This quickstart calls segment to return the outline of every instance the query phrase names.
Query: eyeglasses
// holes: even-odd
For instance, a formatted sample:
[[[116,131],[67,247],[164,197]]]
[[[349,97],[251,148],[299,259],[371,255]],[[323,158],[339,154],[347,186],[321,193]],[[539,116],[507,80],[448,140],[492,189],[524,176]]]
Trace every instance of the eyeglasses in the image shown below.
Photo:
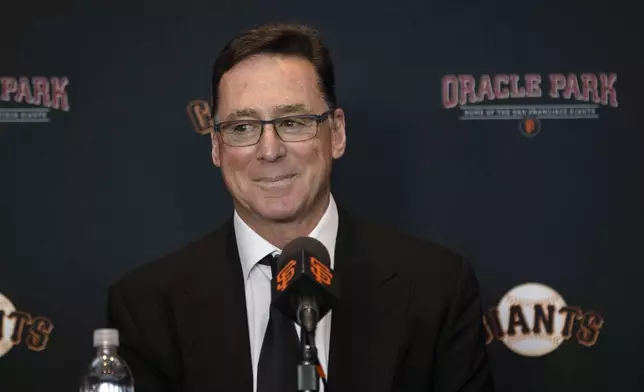
[[[223,122],[214,125],[214,130],[221,133],[223,142],[227,145],[235,147],[251,146],[258,143],[264,130],[264,126],[268,124],[272,124],[279,138],[285,142],[298,142],[308,140],[317,136],[319,124],[327,119],[331,112],[330,110],[319,115],[311,114],[290,116],[277,118],[270,120],[239,120]]]

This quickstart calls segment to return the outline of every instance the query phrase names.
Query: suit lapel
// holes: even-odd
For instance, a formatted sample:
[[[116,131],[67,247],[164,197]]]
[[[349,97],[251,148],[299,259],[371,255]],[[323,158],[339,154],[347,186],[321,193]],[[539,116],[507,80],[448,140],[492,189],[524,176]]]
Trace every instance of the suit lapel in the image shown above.
[[[203,241],[186,263],[191,263],[185,277],[177,277],[178,285],[175,291],[174,308],[183,360],[185,367],[186,391],[232,391],[251,392],[253,387],[249,336],[243,276],[237,248],[232,219],[225,226]]]
[[[393,385],[395,370],[402,339],[403,318],[405,314],[409,286],[397,272],[395,260],[384,258],[377,248],[382,244],[370,242],[364,239],[360,228],[356,227],[345,211],[339,209],[340,220],[336,245],[335,270],[340,288],[340,301],[332,311],[332,318],[329,365],[329,390],[334,391],[356,390],[383,391],[390,391]]]

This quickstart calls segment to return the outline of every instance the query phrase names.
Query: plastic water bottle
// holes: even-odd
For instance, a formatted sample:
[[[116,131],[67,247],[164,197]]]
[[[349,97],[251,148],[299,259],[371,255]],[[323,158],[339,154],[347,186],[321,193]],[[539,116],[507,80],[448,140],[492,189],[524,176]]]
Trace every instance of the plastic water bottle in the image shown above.
[[[92,361],[86,374],[81,383],[80,392],[134,392],[134,383],[131,371],[123,359],[118,356],[117,351],[119,344],[119,339],[118,330],[112,329],[98,329],[94,331],[94,346],[96,349],[96,356]]]

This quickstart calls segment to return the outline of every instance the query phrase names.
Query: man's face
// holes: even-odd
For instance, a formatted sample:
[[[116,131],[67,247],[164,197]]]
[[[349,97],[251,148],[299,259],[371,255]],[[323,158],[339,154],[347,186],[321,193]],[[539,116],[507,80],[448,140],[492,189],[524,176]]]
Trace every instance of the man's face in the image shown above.
[[[344,152],[346,142],[343,110],[337,109],[327,119],[318,125],[318,135],[312,139],[299,142],[282,142],[272,125],[265,125],[260,141],[253,146],[235,147],[224,144],[219,133],[212,132],[212,156],[214,164],[221,168],[224,181],[233,198],[236,207],[242,216],[251,214],[256,219],[287,222],[306,216],[309,211],[323,201],[330,188],[331,160],[340,158]],[[255,55],[241,62],[224,74],[220,81],[216,122],[249,119],[269,120],[278,117],[303,114],[322,114],[329,109],[319,88],[315,68],[308,60],[293,56],[267,55]]]

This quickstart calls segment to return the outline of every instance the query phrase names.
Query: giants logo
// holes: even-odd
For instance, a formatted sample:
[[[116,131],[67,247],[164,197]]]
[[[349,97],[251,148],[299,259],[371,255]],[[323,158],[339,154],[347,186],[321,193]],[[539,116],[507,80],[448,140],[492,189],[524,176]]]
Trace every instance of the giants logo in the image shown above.
[[[26,345],[30,350],[37,351],[43,351],[46,347],[52,331],[54,327],[52,322],[48,319],[43,317],[33,316],[26,312],[17,311],[9,299],[0,293],[0,358],[15,346],[19,345],[24,340]]]
[[[333,276],[329,268],[315,257],[311,256],[310,259],[310,269],[313,276],[318,283],[323,284],[327,286],[330,286],[332,282]]]
[[[42,106],[44,109],[36,108],[14,108],[12,107],[0,109],[0,122],[49,122],[48,114],[50,108],[67,112],[70,110],[68,95],[66,90],[69,83],[68,78],[64,77],[59,78],[55,77],[48,78],[44,77],[31,77],[33,78],[22,77],[4,76],[0,78],[0,102],[4,102]]]
[[[513,74],[481,75],[478,79],[471,75],[447,75],[442,78],[442,104],[445,109],[451,109],[458,106],[462,109],[461,120],[519,120],[519,127],[524,135],[530,137],[535,136],[541,129],[540,121],[546,119],[595,119],[599,117],[597,110],[600,105],[618,108],[617,93],[615,85],[618,76],[614,73],[583,73],[579,75],[573,73],[565,74],[555,73],[543,78],[538,74],[527,74],[523,76]],[[507,105],[503,104],[477,105],[485,101],[495,102],[513,99],[538,99],[544,96],[541,84],[543,80],[548,80],[547,98],[554,99],[576,100],[584,104],[549,104]]]
[[[295,274],[295,270],[296,260],[290,260],[279,272],[276,279],[277,285],[276,287],[278,291],[284,291],[288,286]]]
[[[213,129],[211,118],[211,112],[210,105],[206,101],[200,100],[196,100],[189,103],[187,109],[188,115],[192,121],[195,132],[204,135],[209,134]]]
[[[559,293],[547,286],[537,283],[527,283],[516,287],[506,293],[497,306],[489,310],[484,316],[484,321],[488,345],[495,339],[502,341],[506,346],[517,354],[534,357],[546,355],[559,347],[563,341],[571,339],[574,335],[579,344],[590,347],[596,344],[604,321],[601,315],[593,311],[583,312],[578,306],[568,306]],[[577,333],[573,334],[574,325],[577,324]]]

